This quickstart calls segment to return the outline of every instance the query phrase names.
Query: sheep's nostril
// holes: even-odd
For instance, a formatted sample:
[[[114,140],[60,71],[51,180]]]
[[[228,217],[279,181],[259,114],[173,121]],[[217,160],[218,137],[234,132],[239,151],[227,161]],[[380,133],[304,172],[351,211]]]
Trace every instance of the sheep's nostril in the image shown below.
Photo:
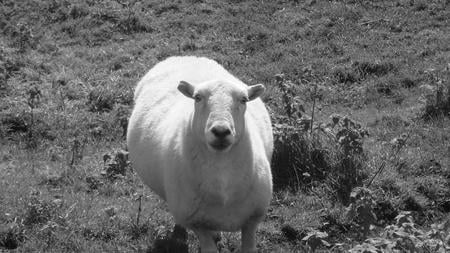
[[[222,126],[216,126],[212,128],[211,131],[217,138],[224,138],[231,134],[231,132],[229,128]]]

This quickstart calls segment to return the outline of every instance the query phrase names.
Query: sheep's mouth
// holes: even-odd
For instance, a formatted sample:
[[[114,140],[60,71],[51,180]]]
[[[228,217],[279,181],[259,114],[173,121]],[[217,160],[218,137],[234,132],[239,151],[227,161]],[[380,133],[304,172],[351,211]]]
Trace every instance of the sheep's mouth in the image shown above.
[[[232,143],[226,140],[216,140],[212,142],[211,141],[210,145],[212,148],[218,151],[223,151],[230,147],[231,144]]]

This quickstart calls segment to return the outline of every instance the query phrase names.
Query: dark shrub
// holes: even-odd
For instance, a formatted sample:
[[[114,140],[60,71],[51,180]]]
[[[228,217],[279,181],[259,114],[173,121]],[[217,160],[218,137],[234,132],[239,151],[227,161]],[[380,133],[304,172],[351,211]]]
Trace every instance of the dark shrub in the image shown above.
[[[117,24],[120,31],[126,34],[136,33],[141,32],[151,32],[154,30],[150,25],[148,20],[144,20],[139,16],[133,13],[126,17],[119,20]]]
[[[88,105],[89,111],[94,112],[106,112],[111,111],[114,107],[116,100],[115,95],[112,90],[107,88],[101,87],[96,87],[90,91],[88,95]]]
[[[336,68],[335,70],[334,68],[333,74],[334,78],[340,83],[353,83],[358,81],[359,79],[359,75],[352,70],[343,68]]]
[[[395,219],[395,218],[399,213],[397,209],[395,208],[389,200],[378,200],[380,201],[376,201],[376,206],[374,207],[374,211],[376,215],[378,224],[385,226],[393,223]]]
[[[275,126],[274,154],[272,160],[272,171],[275,190],[287,189],[298,190],[304,187],[312,181],[321,180],[325,179],[326,173],[330,168],[326,160],[326,150],[322,149],[319,143],[312,143],[301,130],[284,126],[279,127]]]
[[[389,62],[364,62],[355,61],[352,66],[354,70],[359,72],[360,76],[363,78],[369,75],[373,75],[380,76],[388,74],[390,72],[395,69],[395,67],[393,63]]]
[[[27,122],[27,119],[20,114],[8,113],[2,113],[1,122],[6,128],[7,133],[11,134],[12,133],[20,133],[20,132],[24,133],[28,132],[29,126]]]
[[[32,225],[45,223],[55,216],[57,210],[56,209],[57,207],[53,203],[38,199],[34,198],[32,198],[28,204],[25,210],[24,225],[28,226],[32,226]]]
[[[307,190],[311,184],[323,183],[333,199],[338,200],[345,204],[348,203],[350,194],[354,187],[362,185],[362,180],[367,177],[363,161],[364,155],[362,146],[364,137],[368,135],[367,131],[358,123],[349,118],[338,115],[332,115],[331,122],[316,123],[313,128],[311,118],[303,114],[302,109],[295,94],[294,87],[290,82],[285,82],[282,75],[277,75],[276,80],[281,91],[282,106],[278,106],[284,108],[287,116],[276,114],[272,115],[274,130],[274,152],[272,160],[272,171],[275,190],[289,189],[294,190]]]
[[[8,250],[12,250],[18,248],[19,246],[24,240],[25,239],[23,226],[20,225],[16,223],[10,224],[9,225],[3,224],[0,223],[0,249],[4,248]]]

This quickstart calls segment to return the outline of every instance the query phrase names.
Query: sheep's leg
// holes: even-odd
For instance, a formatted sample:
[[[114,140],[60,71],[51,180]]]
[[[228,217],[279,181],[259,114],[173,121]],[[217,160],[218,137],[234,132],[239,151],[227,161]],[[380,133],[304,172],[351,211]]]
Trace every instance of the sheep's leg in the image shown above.
[[[250,222],[249,222],[244,226],[242,227],[241,232],[241,253],[256,253],[258,252],[256,246],[256,232],[258,224],[258,220],[254,220]]]
[[[194,229],[194,231],[198,238],[200,246],[200,252],[203,253],[216,253],[218,252],[216,244],[214,238],[214,233],[211,231],[203,229]]]
[[[171,238],[174,239],[180,240],[182,242],[186,243],[187,241],[187,233],[186,229],[182,226],[178,224],[175,224],[172,234],[171,233]]]

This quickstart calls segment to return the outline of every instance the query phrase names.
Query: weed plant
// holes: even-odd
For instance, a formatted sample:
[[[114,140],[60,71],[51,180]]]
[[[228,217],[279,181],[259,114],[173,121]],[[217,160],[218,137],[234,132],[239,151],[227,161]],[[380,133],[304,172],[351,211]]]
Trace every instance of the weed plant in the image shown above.
[[[364,156],[362,145],[364,137],[368,135],[367,130],[349,118],[338,115],[332,115],[329,122],[313,122],[313,118],[306,115],[298,97],[295,97],[294,87],[290,81],[283,80],[279,74],[276,78],[282,94],[281,97],[285,114],[275,117],[274,129],[275,141],[275,149],[273,160],[273,176],[276,189],[305,190],[319,183],[325,183],[329,196],[347,205],[349,201],[350,193],[354,187],[361,186],[363,181],[367,177],[362,160]]]

